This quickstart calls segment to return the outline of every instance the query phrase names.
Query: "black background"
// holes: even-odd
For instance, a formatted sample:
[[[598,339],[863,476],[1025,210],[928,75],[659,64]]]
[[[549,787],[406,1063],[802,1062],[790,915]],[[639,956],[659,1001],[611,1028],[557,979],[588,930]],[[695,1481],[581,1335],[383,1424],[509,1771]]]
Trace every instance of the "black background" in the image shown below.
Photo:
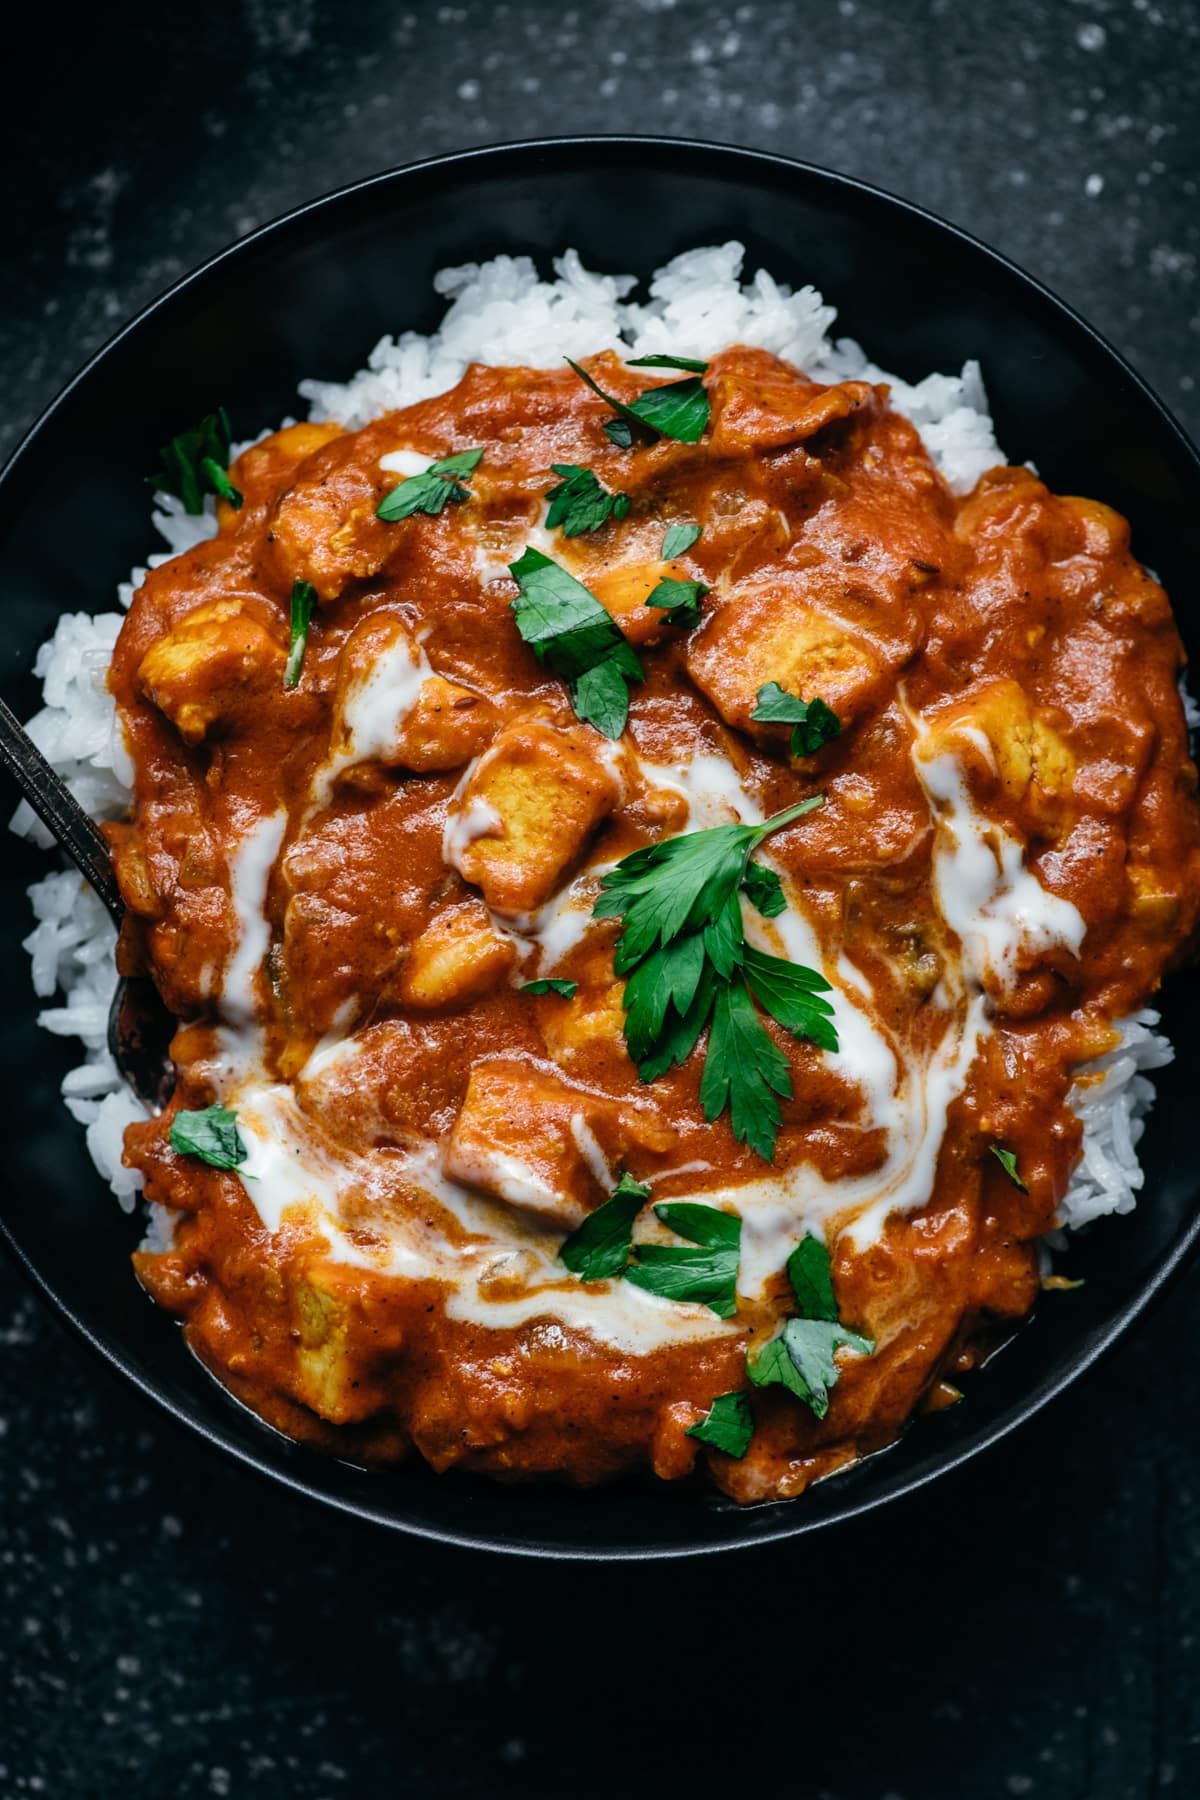
[[[1200,1387],[1194,1351],[1195,1274],[1119,1356],[1005,1448],[878,1519],[788,1548],[659,1568],[544,1567],[410,1545],[333,1521],[221,1465],[161,1424],[57,1329],[4,1265],[0,1277],[0,1795],[579,1796],[778,1791],[814,1800],[1100,1800],[1200,1794]],[[114,1],[102,10],[28,16],[3,103],[8,237],[0,343],[1,441],[8,448],[74,367],[147,298],[222,244],[300,200],[382,167],[446,149],[543,132],[637,130],[716,138],[792,153],[875,181],[963,223],[1045,279],[1114,340],[1196,434],[1200,419],[1194,372],[1200,343],[1200,7],[1177,0],[1088,0],[1088,4],[861,0],[619,0],[614,4],[262,0],[153,8]]]

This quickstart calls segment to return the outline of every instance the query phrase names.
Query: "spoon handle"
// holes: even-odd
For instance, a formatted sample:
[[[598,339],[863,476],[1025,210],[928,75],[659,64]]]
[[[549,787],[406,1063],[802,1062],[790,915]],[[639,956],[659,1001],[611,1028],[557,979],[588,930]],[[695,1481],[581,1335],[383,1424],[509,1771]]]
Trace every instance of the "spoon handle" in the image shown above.
[[[0,765],[11,775],[26,800],[99,897],[119,927],[125,910],[113,869],[108,845],[94,821],[85,813],[6,703],[0,698]]]

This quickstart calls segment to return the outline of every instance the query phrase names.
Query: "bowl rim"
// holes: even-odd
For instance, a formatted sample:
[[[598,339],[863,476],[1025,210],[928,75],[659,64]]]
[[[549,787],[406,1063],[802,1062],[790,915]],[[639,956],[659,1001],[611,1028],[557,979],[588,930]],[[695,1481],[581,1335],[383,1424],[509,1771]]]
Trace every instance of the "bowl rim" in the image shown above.
[[[764,1526],[762,1506],[734,1514],[757,1520],[755,1531],[736,1538],[620,1546],[536,1542],[450,1524],[434,1525],[348,1495],[330,1491],[270,1455],[275,1432],[264,1421],[261,1452],[194,1411],[140,1369],[122,1345],[94,1327],[22,1248],[0,1212],[0,1241],[51,1311],[108,1366],[173,1425],[261,1479],[340,1515],[414,1539],[513,1557],[570,1562],[663,1561],[754,1549],[845,1524],[914,1493],[986,1452],[1034,1418],[1097,1365],[1174,1285],[1200,1250],[1200,1216],[1197,1209],[1140,1288],[1067,1363],[976,1433],[949,1447],[936,1463],[854,1494],[835,1513],[806,1514],[804,1498],[768,1504],[777,1516]],[[800,176],[834,194],[864,196],[901,217],[944,235],[1001,270],[1109,362],[1156,417],[1200,489],[1200,450],[1160,396],[1099,331],[1043,282],[969,231],[905,197],[849,174],[779,153],[716,141],[667,135],[591,132],[501,140],[398,164],[336,187],[284,210],[242,237],[229,242],[152,297],[117,328],[57,390],[0,467],[0,491],[6,488],[64,405],[110,355],[162,310],[215,271],[252,253],[273,235],[325,209],[419,174],[472,174],[482,166],[533,164],[550,154],[582,158],[591,150],[652,156],[663,152],[724,165],[731,174]]]

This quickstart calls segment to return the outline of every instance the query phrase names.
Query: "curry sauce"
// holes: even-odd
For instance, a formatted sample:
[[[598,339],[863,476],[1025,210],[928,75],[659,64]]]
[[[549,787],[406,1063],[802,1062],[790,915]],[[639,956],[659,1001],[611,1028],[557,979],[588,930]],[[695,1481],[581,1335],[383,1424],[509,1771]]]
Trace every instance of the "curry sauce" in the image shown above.
[[[178,1220],[171,1248],[137,1255],[139,1277],[230,1391],[279,1428],[362,1463],[420,1455],[435,1467],[594,1482],[643,1465],[672,1480],[703,1461],[737,1500],[785,1497],[895,1438],[915,1409],[1034,1303],[1039,1252],[1081,1153],[1073,1091],[1193,937],[1200,894],[1200,820],[1178,683],[1184,658],[1165,593],[1131,555],[1126,522],[1097,501],[1053,496],[1029,469],[998,467],[957,499],[882,385],[813,382],[766,352],[732,347],[708,365],[709,428],[697,443],[606,434],[612,411],[571,372],[473,366],[455,389],[357,429],[296,424],[246,449],[230,471],[243,504],[220,504],[218,534],[148,574],[123,626],[110,677],[136,773],[130,823],[109,828],[127,913],[120,966],[151,972],[178,1020],[176,1096],[163,1117],[128,1129],[126,1158]],[[775,918],[744,908],[747,939],[828,979],[836,1052],[763,1021],[791,1073],[770,1164],[701,1106],[705,1046],[644,1082],[624,1040],[624,984],[612,961],[620,921],[592,916],[605,872],[639,848],[733,821],[753,824],[818,793],[823,803],[762,845],[787,902]],[[735,1313],[570,1273],[559,1252],[625,1171],[659,1202],[693,1198],[738,1215],[742,1230]],[[740,1460],[689,1437],[717,1396],[747,1388],[746,1359],[792,1310],[785,1262],[806,1231],[828,1245],[839,1317],[874,1349],[841,1354],[824,1418],[778,1385],[753,1388],[754,1438]],[[567,688],[517,631],[511,566],[531,545],[569,571],[611,616],[642,664],[619,739],[580,721]],[[384,496],[439,457],[483,446],[465,497],[395,522],[377,516]],[[588,468],[628,509],[571,538],[545,525],[554,465]],[[171,1148],[171,1118],[218,1102],[236,1112],[245,1164],[223,1171]],[[793,755],[789,726],[755,718],[765,683],[832,708],[841,730],[812,754]],[[700,624],[674,624],[648,600],[664,579],[702,584]],[[316,599],[297,685],[285,686],[291,599],[299,583]],[[647,383],[609,352],[587,363],[603,389],[629,404]],[[702,528],[683,555],[663,561],[664,533],[681,520]],[[634,1230],[639,1243],[674,1242],[648,1203]]]

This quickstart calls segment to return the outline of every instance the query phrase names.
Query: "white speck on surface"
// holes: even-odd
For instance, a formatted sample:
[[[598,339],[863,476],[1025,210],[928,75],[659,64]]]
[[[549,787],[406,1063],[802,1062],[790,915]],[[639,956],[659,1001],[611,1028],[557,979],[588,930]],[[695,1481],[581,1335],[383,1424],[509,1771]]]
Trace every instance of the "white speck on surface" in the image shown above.
[[[1082,49],[1092,52],[1098,52],[1104,49],[1107,42],[1107,32],[1103,26],[1095,22],[1086,22],[1079,26],[1076,33],[1076,39]]]
[[[1091,173],[1085,178],[1084,189],[1086,194],[1090,197],[1097,197],[1102,193],[1104,186],[1104,179],[1099,173]]]

